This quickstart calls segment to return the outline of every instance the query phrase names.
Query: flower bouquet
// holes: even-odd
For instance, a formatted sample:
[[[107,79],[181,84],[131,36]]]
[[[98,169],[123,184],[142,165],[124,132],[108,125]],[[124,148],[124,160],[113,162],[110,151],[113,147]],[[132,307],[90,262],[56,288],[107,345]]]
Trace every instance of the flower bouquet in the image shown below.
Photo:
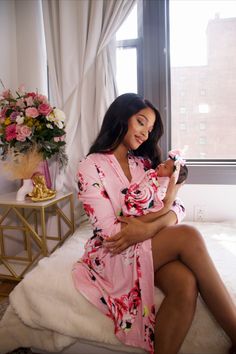
[[[57,108],[51,106],[46,96],[40,94],[36,92],[26,92],[22,87],[14,94],[9,90],[3,91],[0,95],[0,158],[4,163],[5,170],[8,171],[13,179],[30,179],[41,161],[49,159],[56,154],[61,168],[67,164],[67,156],[65,152],[65,114]]]

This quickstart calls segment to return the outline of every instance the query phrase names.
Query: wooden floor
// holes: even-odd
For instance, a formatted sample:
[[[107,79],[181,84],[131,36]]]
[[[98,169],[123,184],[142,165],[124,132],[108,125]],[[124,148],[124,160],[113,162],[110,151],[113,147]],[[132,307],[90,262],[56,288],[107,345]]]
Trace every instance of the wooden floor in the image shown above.
[[[16,282],[6,281],[2,281],[2,283],[0,283],[0,302],[4,300],[5,299],[7,298],[10,293],[18,283]]]

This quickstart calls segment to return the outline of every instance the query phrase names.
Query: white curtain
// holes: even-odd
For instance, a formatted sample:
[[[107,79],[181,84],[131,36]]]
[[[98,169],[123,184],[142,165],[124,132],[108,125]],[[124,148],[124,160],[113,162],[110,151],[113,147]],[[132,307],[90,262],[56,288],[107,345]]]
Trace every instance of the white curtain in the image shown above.
[[[43,94],[47,94],[47,78],[45,37],[43,32],[42,11],[41,1],[15,0],[0,0],[0,41],[1,45],[0,66],[0,77],[6,89],[12,89],[14,91],[23,83],[27,91],[35,91],[36,89]],[[0,84],[0,92],[3,88]]]
[[[50,170],[55,172],[53,178],[56,182],[55,186],[57,190],[64,189],[68,190],[75,189],[75,175],[80,158],[86,155],[90,146],[97,134],[104,114],[108,106],[116,96],[114,61],[115,50],[114,43],[114,35],[134,5],[135,0],[42,0],[44,24],[49,71],[50,93],[50,101],[64,111],[66,115],[67,143],[67,151],[69,158],[69,163],[65,174],[58,175],[58,171],[55,166]]]
[[[0,77],[6,89],[10,88],[14,92],[23,83],[27,91],[37,91],[46,95],[47,93],[47,75],[45,37],[43,32],[42,13],[42,9],[40,1],[16,0],[0,0],[0,42],[1,46],[0,65]],[[16,190],[19,186],[19,180],[12,181],[2,172],[0,166],[0,190],[6,192]],[[0,92],[3,88],[0,83]]]
[[[27,91],[37,91],[46,95],[47,93],[47,63],[45,43],[45,36],[43,31],[42,14],[42,10],[40,1],[16,0],[15,3],[16,27],[16,42],[17,64],[18,88],[20,84],[24,84]]]

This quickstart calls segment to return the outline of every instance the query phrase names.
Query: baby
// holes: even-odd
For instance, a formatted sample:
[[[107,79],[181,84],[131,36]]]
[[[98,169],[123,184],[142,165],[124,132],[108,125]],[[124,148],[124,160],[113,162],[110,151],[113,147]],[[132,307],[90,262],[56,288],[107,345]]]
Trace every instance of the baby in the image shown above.
[[[163,199],[164,199],[171,175],[175,172],[177,167],[179,164],[179,174],[177,184],[184,182],[186,179],[188,174],[188,170],[185,164],[185,160],[181,156],[179,150],[173,150],[169,152],[169,158],[165,161],[158,165],[156,169],[151,169],[147,170],[143,179],[138,183],[131,184],[130,187],[122,190],[121,193],[124,194],[124,203],[121,214],[125,216],[138,216],[147,214],[149,212],[155,212],[160,210],[164,206]]]

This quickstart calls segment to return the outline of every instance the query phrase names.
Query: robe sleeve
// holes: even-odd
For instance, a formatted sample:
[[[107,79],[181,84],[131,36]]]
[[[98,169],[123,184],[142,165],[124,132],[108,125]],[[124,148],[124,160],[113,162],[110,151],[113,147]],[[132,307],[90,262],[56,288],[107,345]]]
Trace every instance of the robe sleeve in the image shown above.
[[[186,214],[185,209],[185,208],[182,201],[178,198],[177,197],[173,204],[171,208],[172,211],[175,212],[177,219],[177,223],[180,223],[184,218]]]
[[[77,175],[78,185],[78,198],[83,204],[84,209],[89,218],[94,230],[100,231],[104,237],[108,237],[113,235],[120,231],[121,227],[121,223],[117,219],[114,209],[108,194],[103,185],[102,180],[105,176],[101,177],[102,171],[99,171],[95,163],[87,158],[80,162],[78,171]]]

